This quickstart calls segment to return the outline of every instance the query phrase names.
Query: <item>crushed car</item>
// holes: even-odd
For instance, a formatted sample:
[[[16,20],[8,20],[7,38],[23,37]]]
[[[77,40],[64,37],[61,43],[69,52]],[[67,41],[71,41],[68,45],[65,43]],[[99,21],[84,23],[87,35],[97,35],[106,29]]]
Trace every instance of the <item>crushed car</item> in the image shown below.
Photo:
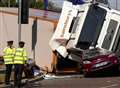
[[[83,53],[83,71],[85,76],[90,76],[94,74],[101,74],[105,72],[111,72],[118,71],[118,70],[120,67],[120,61],[118,57],[117,57],[115,53],[112,52],[102,48],[92,48],[94,49],[85,50]]]

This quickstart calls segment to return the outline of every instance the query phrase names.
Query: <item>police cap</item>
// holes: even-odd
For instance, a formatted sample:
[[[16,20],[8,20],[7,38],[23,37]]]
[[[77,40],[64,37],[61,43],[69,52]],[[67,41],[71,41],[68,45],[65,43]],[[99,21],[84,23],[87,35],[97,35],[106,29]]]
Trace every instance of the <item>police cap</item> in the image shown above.
[[[12,44],[13,43],[12,39],[11,41],[8,41],[6,42]]]
[[[21,41],[20,41],[19,44],[23,44],[24,46],[25,42]]]

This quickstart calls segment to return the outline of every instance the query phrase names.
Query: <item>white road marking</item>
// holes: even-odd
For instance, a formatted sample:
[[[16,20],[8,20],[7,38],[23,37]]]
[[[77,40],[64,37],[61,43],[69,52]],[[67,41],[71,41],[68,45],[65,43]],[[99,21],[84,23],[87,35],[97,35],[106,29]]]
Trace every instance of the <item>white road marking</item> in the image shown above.
[[[112,85],[101,87],[99,88],[112,88],[118,86],[120,84],[112,84]]]
[[[73,75],[61,76],[52,75],[46,74],[48,75],[45,75],[44,79],[58,79],[71,78],[82,78],[84,76],[80,75]]]
[[[109,83],[113,81],[105,81]]]

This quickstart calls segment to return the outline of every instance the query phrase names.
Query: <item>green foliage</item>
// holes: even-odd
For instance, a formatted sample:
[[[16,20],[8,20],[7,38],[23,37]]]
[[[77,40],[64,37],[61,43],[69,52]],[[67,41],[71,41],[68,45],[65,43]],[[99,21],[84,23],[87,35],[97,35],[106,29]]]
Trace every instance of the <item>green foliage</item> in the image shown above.
[[[44,9],[44,3],[39,1],[39,2],[36,3],[35,8],[40,9]]]
[[[0,3],[0,5],[1,7],[8,6],[7,2],[5,1],[7,0],[1,0]]]
[[[44,9],[44,4],[43,0],[38,0],[36,3],[36,0],[28,0],[29,2],[29,8],[42,9]],[[18,3],[16,3],[16,0],[0,0],[0,7],[10,7],[8,6],[13,7],[18,7]],[[49,1],[49,3],[48,10],[60,12],[61,10],[61,9],[55,6],[53,2]],[[23,0],[23,1],[24,1],[25,0]]]
[[[18,3],[16,3],[16,0],[0,0],[0,7],[10,7],[8,6],[13,7],[18,7]],[[42,0],[39,0],[37,3],[36,0],[28,0],[29,2],[29,7],[32,8],[43,9],[44,8],[44,4]]]
[[[6,7],[10,6],[11,7],[15,7],[16,5],[16,0],[0,0],[0,6],[2,7]]]
[[[35,8],[36,3],[35,0],[29,0],[29,7],[31,8]]]
[[[50,1],[48,7],[49,10],[57,12],[61,12],[61,8],[55,6],[53,2]]]
[[[44,7],[44,3],[41,1],[36,2],[35,0],[30,0],[29,3],[29,7],[32,8],[43,9]]]
[[[12,5],[9,6],[14,7],[16,6],[16,0],[10,0],[10,4]]]

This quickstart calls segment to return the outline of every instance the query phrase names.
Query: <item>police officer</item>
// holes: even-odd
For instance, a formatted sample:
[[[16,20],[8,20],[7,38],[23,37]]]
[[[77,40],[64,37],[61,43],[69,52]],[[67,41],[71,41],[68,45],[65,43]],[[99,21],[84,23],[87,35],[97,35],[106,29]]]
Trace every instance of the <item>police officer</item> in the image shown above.
[[[4,54],[3,59],[4,57],[4,62],[6,66],[6,73],[5,71],[6,74],[5,78],[5,82],[7,85],[10,84],[10,78],[12,70],[13,64],[13,60],[15,52],[15,48],[13,46],[13,41],[7,41],[7,46],[8,47],[4,48],[3,52]]]
[[[14,60],[15,69],[15,73],[13,74],[15,74],[14,79],[15,77],[14,82],[14,86],[18,87],[19,88],[21,87],[21,83],[22,75],[24,68],[24,64],[26,64],[27,58],[27,54],[25,49],[24,48],[24,44],[26,44],[22,41],[20,41],[19,44],[19,46],[16,50]]]

